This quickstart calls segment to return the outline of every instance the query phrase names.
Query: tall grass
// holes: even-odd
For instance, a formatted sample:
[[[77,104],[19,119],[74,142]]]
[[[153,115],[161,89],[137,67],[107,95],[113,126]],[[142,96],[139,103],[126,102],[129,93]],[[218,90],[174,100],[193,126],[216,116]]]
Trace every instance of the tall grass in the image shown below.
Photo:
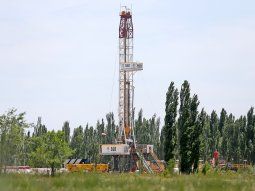
[[[9,191],[23,190],[40,191],[53,191],[57,190],[66,191],[79,190],[112,191],[116,190],[131,191],[141,191],[153,190],[157,191],[178,190],[190,190],[188,191],[197,190],[204,190],[208,191],[215,190],[233,191],[248,190],[255,190],[255,177],[250,174],[239,174],[235,173],[225,174],[210,174],[205,176],[201,174],[195,175],[184,175],[165,177],[157,175],[150,175],[124,174],[115,174],[81,173],[69,173],[67,174],[62,174],[55,177],[50,177],[38,175],[23,175],[19,174],[13,175],[0,175],[0,190]]]

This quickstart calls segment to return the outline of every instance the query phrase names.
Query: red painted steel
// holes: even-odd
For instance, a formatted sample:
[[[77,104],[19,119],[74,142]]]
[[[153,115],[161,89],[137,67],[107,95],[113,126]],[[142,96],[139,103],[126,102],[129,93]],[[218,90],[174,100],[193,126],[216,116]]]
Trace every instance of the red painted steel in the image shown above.
[[[119,33],[119,38],[126,38],[128,39],[133,38],[133,27],[132,16],[130,12],[122,11],[120,15],[121,19],[120,18]]]

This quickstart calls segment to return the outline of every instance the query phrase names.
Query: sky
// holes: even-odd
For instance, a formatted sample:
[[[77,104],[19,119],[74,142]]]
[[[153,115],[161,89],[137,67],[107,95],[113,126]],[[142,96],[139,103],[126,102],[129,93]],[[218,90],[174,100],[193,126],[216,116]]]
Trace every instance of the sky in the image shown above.
[[[41,1],[27,0],[0,0],[0,113],[4,113],[11,108],[17,108],[18,112],[26,112],[26,120],[31,123],[36,123],[38,115],[42,117],[42,122],[50,129],[61,129],[63,122],[68,120],[72,129],[80,125],[95,125],[97,120],[101,120],[108,112],[113,111],[117,122],[118,96],[118,30],[120,5],[132,6],[134,29],[134,60],[144,62],[144,70],[135,75],[135,104],[136,112],[142,107],[145,117],[149,118],[155,113],[160,117],[163,124],[164,113],[165,95],[170,82],[174,81],[179,90],[184,80],[189,80],[191,87],[191,92],[198,94],[200,102],[200,110],[203,106],[209,114],[214,109],[219,113],[224,106],[228,113],[232,112],[236,116],[245,115],[250,107],[255,105],[255,0],[180,0],[128,0],[124,1],[116,0],[45,0]]]

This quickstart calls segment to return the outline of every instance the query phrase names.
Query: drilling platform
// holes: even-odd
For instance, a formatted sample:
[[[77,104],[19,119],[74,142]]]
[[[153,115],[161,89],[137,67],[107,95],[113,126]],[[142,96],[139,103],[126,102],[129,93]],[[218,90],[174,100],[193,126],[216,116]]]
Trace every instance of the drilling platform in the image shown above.
[[[99,152],[101,156],[111,156],[112,166],[112,171],[125,172],[134,172],[138,170],[142,170],[148,173],[154,173],[155,171],[162,172],[164,168],[157,156],[153,151],[153,145],[145,144],[138,144],[140,140],[136,140],[134,130],[134,76],[136,72],[143,70],[143,62],[133,62],[133,46],[134,30],[132,18],[132,10],[124,6],[120,9],[119,38],[119,92],[118,113],[119,121],[116,140],[114,144],[101,144]],[[153,162],[148,160],[149,154],[153,160]]]

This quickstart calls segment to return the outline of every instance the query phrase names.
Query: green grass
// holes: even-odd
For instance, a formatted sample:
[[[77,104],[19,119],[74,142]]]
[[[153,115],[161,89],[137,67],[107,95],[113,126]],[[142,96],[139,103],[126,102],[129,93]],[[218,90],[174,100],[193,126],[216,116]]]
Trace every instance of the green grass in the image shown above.
[[[71,173],[55,176],[57,177],[50,177],[35,175],[0,175],[0,190],[13,191],[17,190],[46,191],[50,191],[59,190],[63,191],[82,190],[111,191],[118,190],[135,191],[144,190],[142,191],[153,190],[157,191],[178,190],[190,190],[188,191],[197,190],[204,190],[208,191],[213,190],[234,191],[251,190],[255,190],[255,176],[248,174],[232,174],[234,173],[217,175],[213,174],[204,176],[205,175],[185,175],[165,177],[157,175],[152,176],[148,175],[126,174],[99,174],[89,173],[85,174],[81,173]]]

